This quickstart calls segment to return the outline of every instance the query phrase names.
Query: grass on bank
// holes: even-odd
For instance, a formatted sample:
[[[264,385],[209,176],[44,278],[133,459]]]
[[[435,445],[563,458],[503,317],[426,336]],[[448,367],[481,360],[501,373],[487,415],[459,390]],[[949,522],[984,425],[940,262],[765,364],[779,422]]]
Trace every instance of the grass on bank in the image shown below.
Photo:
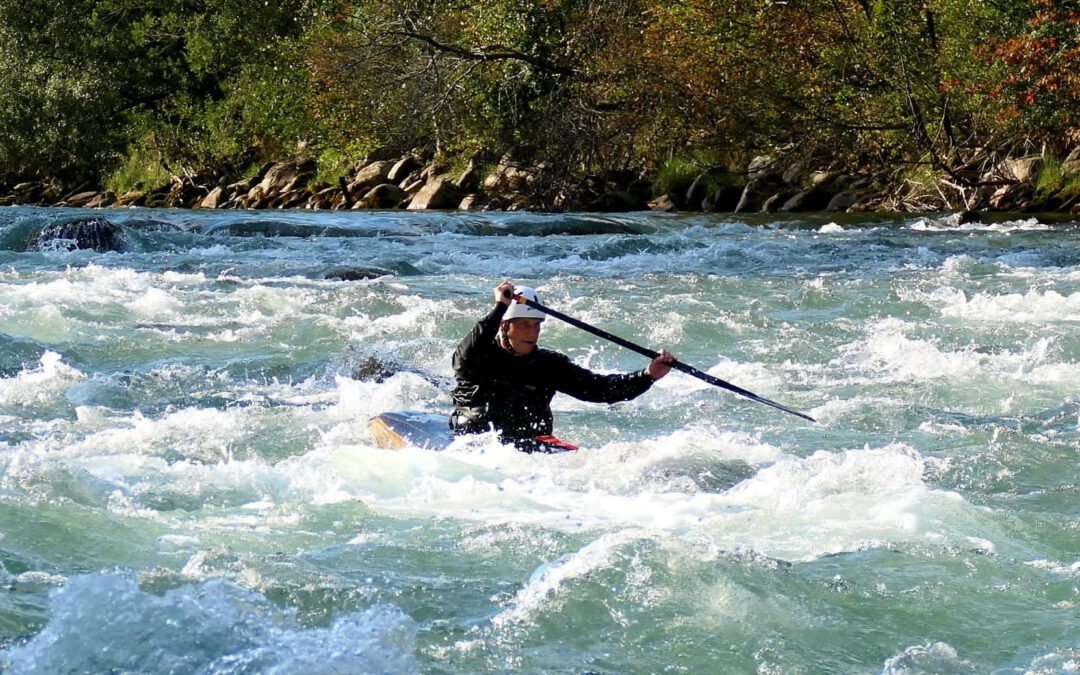
[[[1041,198],[1045,199],[1056,196],[1064,201],[1080,194],[1080,174],[1065,176],[1062,161],[1055,157],[1046,157],[1035,185],[1036,193]]]
[[[355,163],[367,153],[369,149],[365,146],[351,144],[343,147],[332,146],[321,149],[318,153],[316,159],[316,175],[312,182],[316,184],[324,183],[331,185],[337,185],[339,177],[347,176]]]
[[[156,153],[149,153],[141,149],[134,149],[127,155],[122,164],[105,179],[105,187],[117,195],[122,195],[131,191],[149,191],[170,183],[171,174],[165,169]]]
[[[706,193],[711,193],[721,188],[733,185],[741,185],[741,172],[716,170],[723,164],[708,157],[702,158],[692,158],[677,156],[672,156],[662,163],[657,170],[653,190],[654,197],[665,194],[685,196],[694,181],[704,174],[704,185]]]
[[[682,157],[671,157],[659,167],[654,185],[654,197],[665,194],[676,195],[684,195],[693,182],[701,172],[700,167],[692,160]]]

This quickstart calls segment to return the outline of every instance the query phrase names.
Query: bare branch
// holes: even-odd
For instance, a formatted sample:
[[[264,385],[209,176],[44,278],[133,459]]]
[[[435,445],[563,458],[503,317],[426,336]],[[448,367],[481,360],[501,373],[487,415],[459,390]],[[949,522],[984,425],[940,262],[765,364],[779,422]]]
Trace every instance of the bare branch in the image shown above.
[[[442,43],[429,34],[406,30],[392,33],[424,43],[439,52],[452,55],[460,59],[485,62],[511,60],[524,62],[546,72],[566,76],[575,76],[579,72],[575,69],[566,67],[538,57],[498,45],[481,46],[470,50],[457,45]]]

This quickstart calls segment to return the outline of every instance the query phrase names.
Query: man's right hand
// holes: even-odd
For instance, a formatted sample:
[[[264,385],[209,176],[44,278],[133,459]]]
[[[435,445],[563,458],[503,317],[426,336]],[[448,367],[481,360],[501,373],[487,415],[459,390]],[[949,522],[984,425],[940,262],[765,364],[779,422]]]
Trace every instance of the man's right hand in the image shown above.
[[[513,301],[513,296],[514,286],[512,282],[508,280],[501,283],[494,291],[496,303],[501,303],[509,306]]]
[[[645,371],[654,381],[662,378],[669,373],[676,358],[665,349],[662,349],[646,368]]]

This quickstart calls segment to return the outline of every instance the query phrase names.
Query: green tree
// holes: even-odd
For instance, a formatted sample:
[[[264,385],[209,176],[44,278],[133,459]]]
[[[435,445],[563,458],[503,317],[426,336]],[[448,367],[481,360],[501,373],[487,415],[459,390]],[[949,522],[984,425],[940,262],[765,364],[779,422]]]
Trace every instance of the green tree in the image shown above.
[[[921,163],[951,171],[987,143],[1002,143],[1001,128],[1048,136],[1077,128],[1078,0],[354,0],[286,0],[272,4],[241,0],[0,0],[0,173],[98,177],[126,156],[152,160],[179,176],[291,155],[300,142],[328,159],[387,145],[399,150],[424,144],[450,154],[524,146],[567,173],[655,165],[669,157],[698,157],[699,163],[741,166],[752,153],[789,148],[876,164]]]
[[[1001,120],[1044,139],[1064,138],[1067,134],[1080,130],[1080,0],[1031,0],[1023,28],[1010,37],[992,40],[988,59],[999,67],[998,77],[983,85],[991,87],[991,95],[1006,104]]]
[[[353,10],[318,36],[318,47],[312,51],[311,70],[317,82],[316,114],[333,124],[340,137],[401,145],[424,142],[449,150],[485,145],[495,147],[530,145],[548,149],[550,155],[570,164],[566,150],[579,159],[583,155],[577,142],[598,131],[595,121],[604,97],[603,55],[627,35],[640,15],[633,0],[545,0],[481,0],[475,3],[452,0],[402,0],[387,2],[370,0],[353,4]]]
[[[176,165],[175,170],[193,170],[249,145],[268,116],[247,114],[255,107],[239,98],[265,96],[271,83],[299,87],[307,78],[283,77],[266,70],[277,62],[289,69],[296,60],[289,48],[320,15],[325,6],[317,0],[288,0],[276,3],[253,3],[242,0],[73,0],[0,0],[0,151],[0,164],[7,173],[36,172],[62,176],[98,177],[135,143],[154,148]],[[303,92],[291,91],[286,98],[301,99]]]
[[[797,143],[805,154],[819,147],[829,154],[846,152],[871,162],[894,162],[906,155],[945,165],[957,144],[973,143],[984,130],[978,101],[948,85],[981,75],[978,50],[1009,18],[992,4],[973,0],[794,0],[780,3],[772,0],[670,0],[651,3],[652,24],[645,35],[653,89],[669,86],[685,102],[677,111],[686,121],[680,141],[698,139],[724,148],[763,149]]]

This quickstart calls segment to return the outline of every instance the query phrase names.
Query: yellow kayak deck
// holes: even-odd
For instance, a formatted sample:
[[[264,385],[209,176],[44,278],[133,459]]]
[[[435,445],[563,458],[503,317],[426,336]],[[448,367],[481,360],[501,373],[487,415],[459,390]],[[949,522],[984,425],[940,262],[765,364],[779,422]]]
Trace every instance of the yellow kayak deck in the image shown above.
[[[379,448],[400,449],[406,447],[415,447],[432,450],[444,450],[453,442],[455,435],[450,428],[448,417],[440,414],[423,412],[385,412],[369,419],[369,427]],[[558,453],[578,450],[577,446],[565,442],[553,436],[542,436],[530,441],[527,449],[517,446],[525,452]]]
[[[386,412],[371,418],[369,424],[377,446],[382,448],[395,449],[411,446],[427,449],[442,450],[449,446],[454,438],[447,416],[434,413],[418,412]]]

